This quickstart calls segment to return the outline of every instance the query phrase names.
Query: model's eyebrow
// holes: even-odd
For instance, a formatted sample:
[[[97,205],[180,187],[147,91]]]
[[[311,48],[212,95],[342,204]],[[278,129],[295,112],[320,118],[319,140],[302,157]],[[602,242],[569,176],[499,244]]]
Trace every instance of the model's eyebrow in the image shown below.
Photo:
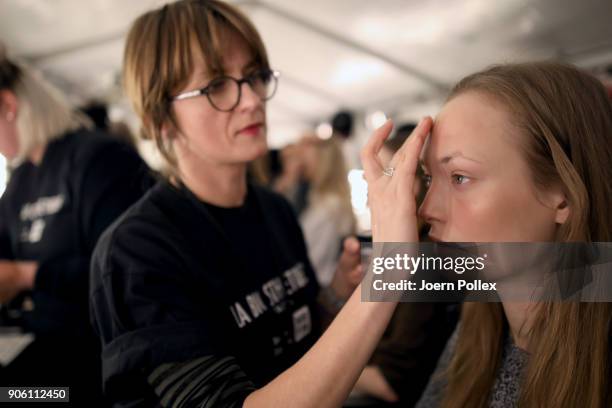
[[[443,165],[448,163],[456,158],[462,158],[479,164],[483,163],[477,160],[466,156],[461,152],[457,151],[450,154],[439,159],[438,163]],[[427,167],[425,160],[421,159],[420,158],[419,162],[422,167]]]
[[[461,158],[481,164],[483,164],[481,162],[475,159],[466,156],[461,152],[458,151],[451,154],[447,156],[441,158],[439,161],[440,164],[446,164],[456,158]]]

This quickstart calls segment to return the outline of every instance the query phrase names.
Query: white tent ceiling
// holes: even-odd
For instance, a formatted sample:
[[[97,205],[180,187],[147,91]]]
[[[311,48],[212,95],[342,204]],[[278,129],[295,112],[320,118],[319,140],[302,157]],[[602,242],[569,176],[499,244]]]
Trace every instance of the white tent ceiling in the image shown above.
[[[493,63],[544,58],[558,58],[588,67],[603,66],[612,63],[612,0],[388,0],[378,1],[356,0],[259,0],[255,1],[235,1],[253,20],[264,38],[274,67],[282,72],[279,92],[269,104],[268,111],[271,144],[277,146],[296,138],[302,130],[330,117],[333,112],[342,107],[354,110],[360,119],[370,112],[382,110],[388,115],[400,119],[414,119],[424,114],[435,114],[449,87],[462,76]],[[128,108],[118,84],[124,36],[135,17],[164,2],[156,0],[0,0],[0,40],[8,45],[13,54],[28,60],[41,69],[78,104],[93,98],[108,100],[113,106],[113,115],[128,118]]]

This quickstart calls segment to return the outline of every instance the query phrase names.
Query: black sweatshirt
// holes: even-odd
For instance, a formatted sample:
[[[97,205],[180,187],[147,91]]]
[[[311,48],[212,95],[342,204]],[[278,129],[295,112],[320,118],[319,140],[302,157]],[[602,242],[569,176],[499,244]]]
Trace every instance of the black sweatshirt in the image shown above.
[[[133,148],[103,133],[81,130],[67,134],[47,145],[41,164],[36,165],[27,161],[15,168],[0,202],[0,259],[20,261],[29,260],[39,262],[32,295],[34,310],[23,312],[23,329],[34,333],[41,354],[37,366],[42,370],[48,369],[44,359],[54,360],[51,352],[61,355],[69,352],[70,356],[62,356],[65,365],[69,366],[73,360],[79,359],[79,350],[89,349],[87,338],[95,339],[89,322],[88,307],[89,264],[92,251],[103,230],[143,194],[154,182],[146,165]],[[54,345],[46,350],[41,344],[46,341]],[[55,367],[57,377],[62,377],[58,373],[63,367]],[[77,376],[84,373],[72,373]]]
[[[82,131],[69,134],[49,144],[39,166],[26,161],[15,169],[0,202],[0,259],[31,260],[39,263],[33,292],[34,310],[25,315],[24,328],[37,334],[53,333],[62,330],[78,331],[88,327],[88,273],[91,253],[102,231],[143,194],[147,187],[152,184],[148,169],[135,150],[105,134]]]
[[[222,208],[203,203],[184,187],[178,188],[164,182],[157,185],[102,236],[92,259],[92,318],[102,340],[103,352],[103,377],[105,392],[117,406],[152,405],[160,401],[149,382],[161,377],[156,374],[175,363],[217,361],[224,367],[231,365],[233,369],[224,369],[203,384],[213,394],[225,392],[219,387],[228,387],[228,375],[235,379],[234,386],[242,390],[249,385],[262,386],[289,367],[309,349],[321,332],[316,300],[319,288],[307,256],[301,231],[291,207],[278,195],[259,187],[249,186],[245,205],[235,208]],[[208,365],[194,375],[211,373]]]

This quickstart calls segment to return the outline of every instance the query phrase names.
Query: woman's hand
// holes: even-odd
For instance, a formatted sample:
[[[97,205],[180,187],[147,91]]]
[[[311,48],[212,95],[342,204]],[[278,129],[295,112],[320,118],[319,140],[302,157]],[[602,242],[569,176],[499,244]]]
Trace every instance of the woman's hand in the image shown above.
[[[388,167],[384,168],[378,155],[393,126],[390,120],[376,130],[361,152],[361,158],[364,169],[364,176],[368,185],[368,198],[372,216],[372,233],[374,242],[418,242],[418,232],[417,211],[414,193],[414,187],[419,156],[427,136],[431,129],[433,123],[431,117],[424,117],[410,136],[392,158]]]
[[[0,303],[7,303],[22,291],[30,289],[33,287],[37,267],[37,263],[24,261],[0,261]]]
[[[364,273],[361,264],[361,259],[360,244],[356,237],[350,236],[343,241],[343,250],[334,276],[330,285],[332,289],[339,298],[343,300],[347,300],[361,281]]]

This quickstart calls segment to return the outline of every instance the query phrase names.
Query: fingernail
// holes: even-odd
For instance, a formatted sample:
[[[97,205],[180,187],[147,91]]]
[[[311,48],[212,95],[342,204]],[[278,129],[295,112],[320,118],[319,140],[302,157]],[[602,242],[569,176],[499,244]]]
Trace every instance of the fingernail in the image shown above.
[[[384,123],[377,128],[378,129],[380,129],[386,126],[388,123],[390,119],[387,119]]]

